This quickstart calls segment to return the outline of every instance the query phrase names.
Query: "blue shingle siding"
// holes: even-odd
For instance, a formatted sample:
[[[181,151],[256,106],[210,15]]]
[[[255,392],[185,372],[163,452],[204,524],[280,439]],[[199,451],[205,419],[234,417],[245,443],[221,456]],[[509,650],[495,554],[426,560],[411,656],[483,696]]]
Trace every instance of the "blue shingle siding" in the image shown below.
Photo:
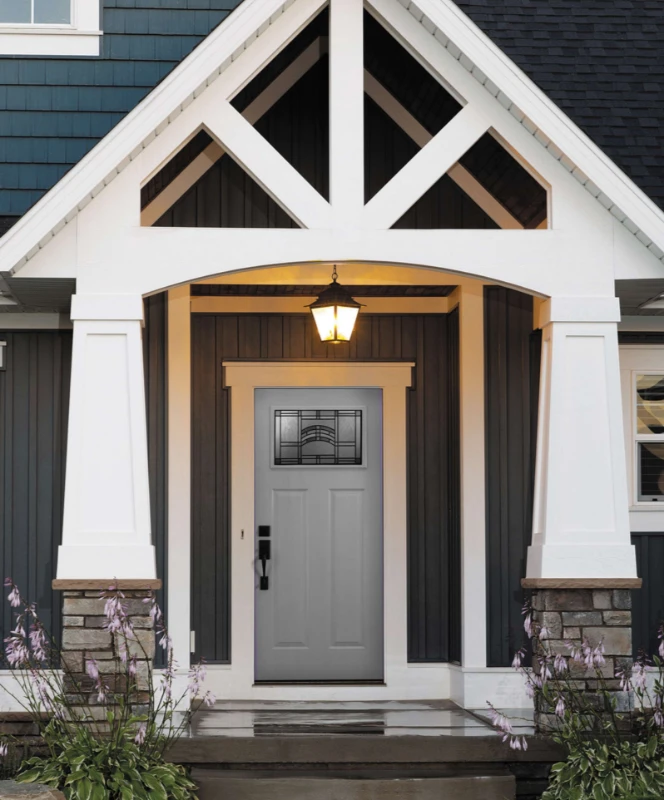
[[[101,56],[89,58],[0,57],[0,216],[21,216],[131,110],[207,35],[239,4],[240,0],[103,0]]]

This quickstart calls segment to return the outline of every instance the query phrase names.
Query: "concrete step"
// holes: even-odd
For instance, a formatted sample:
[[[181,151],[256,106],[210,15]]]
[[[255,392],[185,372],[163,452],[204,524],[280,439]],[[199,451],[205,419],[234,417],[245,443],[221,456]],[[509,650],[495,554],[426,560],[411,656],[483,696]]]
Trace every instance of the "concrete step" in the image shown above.
[[[487,774],[467,775],[453,775],[419,774],[408,770],[346,773],[340,772],[312,772],[215,770],[199,768],[193,771],[192,777],[199,787],[198,795],[201,800],[514,800],[516,789],[514,777],[506,770],[495,770]]]

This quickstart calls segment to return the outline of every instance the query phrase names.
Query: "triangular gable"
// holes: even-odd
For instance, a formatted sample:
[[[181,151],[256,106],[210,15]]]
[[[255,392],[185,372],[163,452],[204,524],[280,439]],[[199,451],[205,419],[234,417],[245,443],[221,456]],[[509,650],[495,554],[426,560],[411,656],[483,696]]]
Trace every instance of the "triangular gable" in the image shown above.
[[[325,5],[324,0],[246,0],[0,240],[0,272],[16,271],[70,221],[130,163],[155,141],[204,90],[221,76],[236,93]],[[480,84],[558,161],[658,258],[664,257],[664,215],[646,195],[561,112],[450,0],[420,0],[405,7],[396,0],[369,0],[367,7],[396,36],[433,71],[442,47]],[[408,197],[417,165],[397,178],[365,207],[369,227],[390,227],[398,218],[399,203],[416,202],[421,193]],[[457,128],[466,136],[469,129],[476,138],[486,132],[488,124],[474,106],[459,113],[464,125],[451,121],[446,134],[428,144],[429,154],[419,160],[425,164],[437,154],[448,159],[455,148],[460,156],[473,140],[458,140]],[[304,227],[328,227],[332,212],[322,197],[296,181],[290,189],[294,206],[301,208],[306,218],[299,220]],[[242,149],[245,136],[254,137],[249,125],[235,130],[237,148]],[[276,183],[291,172],[277,170],[273,177]],[[238,57],[250,50],[251,59]]]

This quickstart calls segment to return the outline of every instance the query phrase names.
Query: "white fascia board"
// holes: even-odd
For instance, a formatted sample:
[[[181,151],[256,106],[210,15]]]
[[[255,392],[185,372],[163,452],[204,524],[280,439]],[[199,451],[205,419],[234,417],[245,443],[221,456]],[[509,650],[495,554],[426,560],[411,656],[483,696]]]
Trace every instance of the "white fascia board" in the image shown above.
[[[125,165],[142,150],[145,141],[177,115],[190,96],[219,74],[224,65],[230,65],[244,54],[247,41],[253,37],[251,50],[257,62],[245,81],[274,56],[275,50],[262,50],[256,34],[264,25],[283,25],[284,33],[276,52],[288,43],[325,4],[325,0],[299,0],[285,8],[282,0],[244,0],[220,26],[212,32],[153,90],[25,215],[0,239],[0,271],[10,271],[35,248],[49,240],[52,231],[62,220],[84,206],[96,189],[109,181],[109,176],[117,173],[119,165]]]
[[[537,128],[556,144],[585,174],[598,187],[660,247],[664,249],[664,215],[652,200],[598,147],[590,139],[556,104],[547,97],[525,73],[450,0],[418,0],[417,6],[445,35],[450,38],[483,74],[489,76],[495,85],[530,118]]]

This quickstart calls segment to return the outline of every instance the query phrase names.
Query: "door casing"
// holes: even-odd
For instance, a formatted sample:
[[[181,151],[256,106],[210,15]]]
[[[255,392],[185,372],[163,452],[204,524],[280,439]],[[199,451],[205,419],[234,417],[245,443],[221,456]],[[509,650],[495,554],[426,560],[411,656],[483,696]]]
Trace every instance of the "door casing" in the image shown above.
[[[255,645],[254,621],[255,617],[254,545],[255,513],[254,446],[254,394],[256,388],[299,387],[346,387],[383,389],[383,521],[384,548],[383,571],[384,597],[384,673],[386,686],[396,688],[402,681],[408,669],[407,650],[407,507],[406,390],[411,385],[413,362],[351,362],[326,360],[301,362],[239,361],[223,362],[225,385],[230,389],[231,421],[231,663],[224,671],[235,696],[242,691],[247,698],[257,696],[254,683]],[[324,685],[318,694],[323,700],[327,695]],[[338,686],[334,696],[340,696]]]

